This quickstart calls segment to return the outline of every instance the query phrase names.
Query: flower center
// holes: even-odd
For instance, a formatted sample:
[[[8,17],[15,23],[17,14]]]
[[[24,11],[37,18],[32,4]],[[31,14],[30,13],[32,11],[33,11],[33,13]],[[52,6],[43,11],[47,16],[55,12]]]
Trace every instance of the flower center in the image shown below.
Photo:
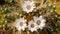
[[[37,20],[36,24],[40,25],[41,21],[39,20]]]
[[[20,22],[20,26],[23,26],[23,22]]]
[[[34,24],[31,24],[31,27],[34,28]]]
[[[29,5],[28,4],[26,8],[29,10],[31,9],[31,6]]]

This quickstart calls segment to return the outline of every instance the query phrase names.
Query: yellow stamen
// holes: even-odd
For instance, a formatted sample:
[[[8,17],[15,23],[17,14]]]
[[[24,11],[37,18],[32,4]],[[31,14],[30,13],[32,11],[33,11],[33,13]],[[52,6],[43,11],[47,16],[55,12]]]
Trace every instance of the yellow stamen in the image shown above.
[[[23,26],[23,22],[20,22],[20,26]]]
[[[28,4],[26,8],[29,10],[31,9],[31,6],[29,5]]]
[[[40,25],[41,21],[39,20],[37,20],[36,24]]]
[[[31,27],[34,28],[34,24],[31,24]]]

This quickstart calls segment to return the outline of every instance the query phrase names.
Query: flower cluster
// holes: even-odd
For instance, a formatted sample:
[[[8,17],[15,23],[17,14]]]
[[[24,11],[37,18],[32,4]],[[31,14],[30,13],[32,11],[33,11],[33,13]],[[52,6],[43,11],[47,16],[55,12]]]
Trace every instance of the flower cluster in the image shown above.
[[[28,22],[28,25],[26,22],[28,21],[26,19],[22,18],[16,20],[16,25],[15,26],[19,31],[22,30],[24,31],[26,27],[27,28],[30,30],[32,31],[30,32],[36,31],[37,31],[37,29],[41,28],[39,29],[43,29],[43,28],[45,25],[45,21],[47,21],[43,18],[42,14],[41,16],[37,17],[34,16],[34,19]]]
[[[37,29],[41,28],[39,29],[43,29],[43,28],[45,25],[45,21],[46,21],[43,17],[42,15],[38,17],[34,16],[32,21],[31,19],[28,23],[27,25],[26,21],[27,23],[27,19],[21,18],[16,20],[16,25],[15,26],[19,31],[22,30],[24,31],[26,27],[27,28],[32,32],[37,31]],[[26,13],[32,12],[35,7],[35,5],[33,1],[29,1],[29,0],[28,1],[24,1],[23,5],[22,6],[23,11],[28,12]]]

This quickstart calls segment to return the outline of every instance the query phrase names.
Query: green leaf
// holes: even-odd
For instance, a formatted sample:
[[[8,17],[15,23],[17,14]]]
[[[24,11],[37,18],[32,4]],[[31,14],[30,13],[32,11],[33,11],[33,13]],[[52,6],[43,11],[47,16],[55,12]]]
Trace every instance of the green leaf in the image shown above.
[[[6,14],[11,13],[11,11],[7,10],[3,10],[3,13]]]
[[[22,9],[18,9],[17,11],[20,15],[22,13]]]

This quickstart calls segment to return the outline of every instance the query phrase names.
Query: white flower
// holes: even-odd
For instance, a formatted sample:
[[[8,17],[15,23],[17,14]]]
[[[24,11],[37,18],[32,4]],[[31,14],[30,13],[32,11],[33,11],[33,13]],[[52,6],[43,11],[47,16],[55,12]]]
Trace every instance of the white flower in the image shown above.
[[[18,19],[16,21],[16,25],[15,26],[19,31],[22,30],[24,31],[27,26],[26,25],[26,20],[23,18]]]
[[[32,20],[28,22],[28,29],[32,31],[31,32],[37,31],[38,28],[37,27],[36,23],[32,22],[34,21]]]
[[[37,24],[40,29],[44,29],[43,28],[45,25],[45,21],[47,21],[43,18],[42,14],[41,16],[37,17],[34,16],[34,20],[36,24]]]
[[[35,5],[33,1],[32,2],[28,0],[29,1],[25,1],[22,6],[23,11],[28,12],[26,13],[32,12],[35,7]]]

